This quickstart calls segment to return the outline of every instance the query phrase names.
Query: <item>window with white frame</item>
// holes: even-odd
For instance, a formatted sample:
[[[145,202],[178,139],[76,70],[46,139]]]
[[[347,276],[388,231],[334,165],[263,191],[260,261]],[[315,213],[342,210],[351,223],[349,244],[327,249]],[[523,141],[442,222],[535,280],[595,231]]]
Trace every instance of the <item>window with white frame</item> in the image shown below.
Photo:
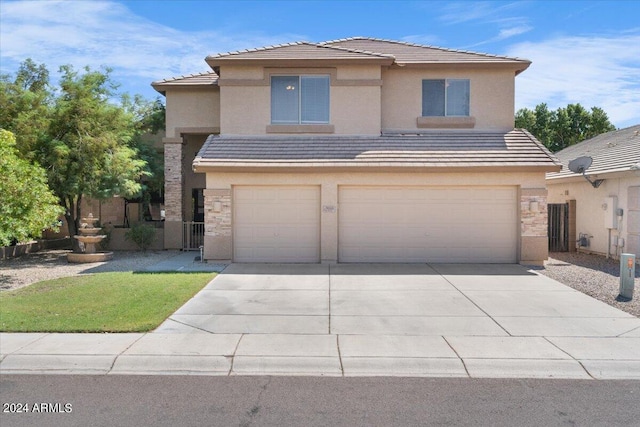
[[[426,117],[433,116],[469,116],[470,84],[469,79],[427,79],[422,81],[422,116]]]
[[[271,124],[318,124],[329,123],[329,106],[330,78],[326,75],[304,75],[300,76],[271,76]]]

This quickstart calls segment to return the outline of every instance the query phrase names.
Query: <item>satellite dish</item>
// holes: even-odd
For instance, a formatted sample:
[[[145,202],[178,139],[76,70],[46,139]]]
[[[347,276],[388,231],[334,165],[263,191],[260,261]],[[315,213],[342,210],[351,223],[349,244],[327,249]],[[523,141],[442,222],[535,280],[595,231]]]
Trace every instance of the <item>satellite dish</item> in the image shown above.
[[[571,171],[575,173],[583,174],[591,165],[593,160],[590,156],[583,156],[575,159],[569,162],[568,166]]]
[[[585,172],[591,165],[593,161],[592,157],[586,156],[581,156],[569,162],[568,166],[571,171],[575,173],[582,174],[585,179],[595,188],[597,188],[601,185],[604,180],[603,179],[599,179],[592,181],[586,176]]]

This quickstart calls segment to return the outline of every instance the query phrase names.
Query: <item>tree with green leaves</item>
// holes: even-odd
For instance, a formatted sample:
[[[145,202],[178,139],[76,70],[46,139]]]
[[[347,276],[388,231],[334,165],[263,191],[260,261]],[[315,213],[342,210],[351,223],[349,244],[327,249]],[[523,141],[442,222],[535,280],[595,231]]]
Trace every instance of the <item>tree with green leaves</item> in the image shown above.
[[[579,142],[616,129],[614,125],[610,122],[606,113],[601,108],[592,107],[590,112],[579,104],[570,104],[565,107],[561,107],[552,112],[545,103],[541,103],[532,110],[525,108],[518,110],[515,117],[515,126],[529,131],[548,148],[554,153]]]
[[[63,211],[59,205],[57,197],[52,193],[47,184],[46,172],[38,165],[30,162],[22,157],[17,149],[15,137],[12,133],[0,128],[0,183],[0,245],[5,246],[15,242],[19,242],[34,238],[40,237],[44,229],[51,228],[57,221],[59,216]]]
[[[140,193],[142,177],[148,174],[146,162],[138,156],[138,152],[132,143],[136,130],[135,115],[120,106],[111,102],[116,87],[110,76],[110,70],[94,71],[87,67],[80,74],[70,66],[62,66],[61,70],[60,93],[53,103],[47,141],[39,147],[40,162],[47,170],[50,185],[61,201],[71,236],[77,233],[82,216],[81,205],[83,197],[103,199],[116,195],[130,197]]]
[[[29,59],[22,64],[14,77],[7,75],[0,76],[0,127],[15,133],[19,153],[22,158],[37,162],[45,169],[48,182],[63,208],[70,235],[76,234],[82,218],[81,205],[83,198],[103,199],[116,195],[127,197],[142,197],[145,191],[157,191],[162,189],[162,159],[154,148],[140,137],[144,133],[157,130],[163,126],[164,105],[157,100],[151,103],[138,96],[132,98],[125,95],[118,101],[116,92],[117,86],[111,78],[109,69],[94,71],[87,67],[79,72],[68,66],[62,66],[59,87],[53,88],[49,82],[49,73],[43,64],[38,65]]]
[[[30,59],[26,59],[20,66],[14,78],[6,74],[0,76],[0,127],[12,132],[16,139],[17,147],[25,157],[33,159],[35,155],[38,144],[46,139],[50,116],[53,97],[49,83],[49,73],[44,64],[38,65]]]

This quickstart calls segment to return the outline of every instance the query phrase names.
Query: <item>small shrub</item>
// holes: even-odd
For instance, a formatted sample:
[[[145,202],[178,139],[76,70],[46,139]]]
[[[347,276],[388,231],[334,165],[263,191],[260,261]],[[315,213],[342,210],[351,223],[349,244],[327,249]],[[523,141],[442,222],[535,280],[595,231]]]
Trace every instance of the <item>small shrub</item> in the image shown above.
[[[132,242],[138,246],[140,250],[145,251],[150,247],[154,240],[156,232],[154,227],[152,225],[144,224],[134,224],[125,234],[125,239]]]
[[[107,236],[100,242],[100,246],[104,251],[109,250],[110,241],[112,236],[113,226],[111,223],[106,223],[108,224],[102,225],[100,234]]]

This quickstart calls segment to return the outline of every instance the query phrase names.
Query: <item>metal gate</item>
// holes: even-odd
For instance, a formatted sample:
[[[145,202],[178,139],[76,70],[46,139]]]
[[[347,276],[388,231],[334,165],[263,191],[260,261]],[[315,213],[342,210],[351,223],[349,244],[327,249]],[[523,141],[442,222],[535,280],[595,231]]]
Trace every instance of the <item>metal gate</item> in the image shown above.
[[[569,250],[569,229],[568,225],[569,215],[569,203],[563,204],[548,204],[548,226],[549,248],[549,252],[565,252]]]
[[[183,222],[183,250],[199,250],[200,246],[202,246],[204,241],[204,222],[195,222],[189,221],[187,222]]]

